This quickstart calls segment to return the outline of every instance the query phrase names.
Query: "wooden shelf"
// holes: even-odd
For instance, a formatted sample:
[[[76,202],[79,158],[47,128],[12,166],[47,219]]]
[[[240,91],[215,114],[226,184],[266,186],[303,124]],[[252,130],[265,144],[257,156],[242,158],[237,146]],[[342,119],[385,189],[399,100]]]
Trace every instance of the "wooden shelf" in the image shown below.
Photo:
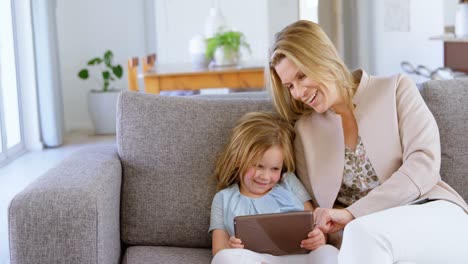
[[[446,34],[444,35],[439,36],[435,36],[428,38],[431,40],[440,40],[446,42],[468,42],[468,38],[458,38],[453,34]]]

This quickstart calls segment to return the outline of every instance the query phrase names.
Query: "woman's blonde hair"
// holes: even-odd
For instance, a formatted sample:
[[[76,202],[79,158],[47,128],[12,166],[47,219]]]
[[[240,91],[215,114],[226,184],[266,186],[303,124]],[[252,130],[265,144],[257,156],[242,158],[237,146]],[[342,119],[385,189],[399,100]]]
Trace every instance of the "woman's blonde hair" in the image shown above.
[[[335,83],[347,106],[352,108],[352,98],[357,87],[358,83],[339,56],[333,44],[319,25],[310,21],[300,20],[287,26],[275,36],[275,41],[271,51],[271,55],[268,70],[270,78],[270,91],[272,95],[274,105],[281,116],[289,122],[293,122],[300,118],[303,114],[309,114],[314,110],[307,106],[302,102],[295,100],[291,95],[289,90],[284,87],[275,69],[279,62],[286,57],[290,60],[308,77],[318,82],[323,84],[324,81],[330,81]]]
[[[249,167],[257,164],[267,150],[271,147],[278,146],[282,149],[284,158],[282,173],[287,172],[292,172],[295,170],[294,163],[294,156],[292,142],[294,135],[294,130],[291,124],[281,119],[277,114],[264,112],[252,112],[243,116],[238,122],[232,133],[229,142],[219,156],[216,163],[215,174],[217,181],[217,190],[223,189],[240,182],[240,178],[244,175]]]

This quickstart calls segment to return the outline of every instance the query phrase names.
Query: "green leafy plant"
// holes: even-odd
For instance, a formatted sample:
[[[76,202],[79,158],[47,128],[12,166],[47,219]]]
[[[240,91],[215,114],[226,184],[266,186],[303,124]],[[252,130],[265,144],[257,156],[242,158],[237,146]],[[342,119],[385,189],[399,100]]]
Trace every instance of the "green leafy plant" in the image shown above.
[[[212,60],[215,52],[218,47],[222,46],[229,51],[238,52],[241,46],[245,47],[250,53],[250,48],[249,44],[245,41],[245,36],[242,32],[236,31],[226,31],[224,32],[219,32],[213,37],[207,39],[206,57],[208,60]]]
[[[111,50],[107,50],[102,57],[96,57],[88,61],[87,66],[97,66],[101,65],[102,87],[99,91],[105,92],[109,91],[109,87],[112,81],[116,81],[116,79],[121,79],[123,73],[123,69],[121,65],[113,63],[113,54]],[[87,67],[83,69],[78,72],[78,77],[86,81],[90,76],[90,71]]]

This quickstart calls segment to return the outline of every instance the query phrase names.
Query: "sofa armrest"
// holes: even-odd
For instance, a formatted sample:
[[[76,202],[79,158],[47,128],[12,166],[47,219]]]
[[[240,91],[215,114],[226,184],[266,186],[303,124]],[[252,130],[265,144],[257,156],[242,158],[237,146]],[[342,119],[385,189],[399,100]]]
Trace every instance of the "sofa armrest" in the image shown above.
[[[119,215],[122,171],[121,164],[115,145],[103,145],[96,147],[90,147],[77,151],[35,181],[14,197],[9,208],[9,226],[10,258],[12,264],[21,263],[118,263],[121,255]]]

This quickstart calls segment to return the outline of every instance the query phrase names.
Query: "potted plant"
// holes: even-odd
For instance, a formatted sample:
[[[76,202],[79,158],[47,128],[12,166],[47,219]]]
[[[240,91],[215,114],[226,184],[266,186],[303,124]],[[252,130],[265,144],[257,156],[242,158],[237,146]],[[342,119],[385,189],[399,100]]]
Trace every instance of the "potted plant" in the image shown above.
[[[245,36],[242,32],[236,31],[225,31],[223,32],[219,32],[213,37],[207,39],[206,56],[209,61],[214,60],[214,64],[217,66],[223,66],[234,65],[238,63],[240,58],[239,52],[241,47],[245,47],[250,53],[250,48],[249,44],[245,41]]]
[[[123,67],[119,64],[114,64],[112,51],[107,50],[102,57],[95,57],[88,61],[87,65],[88,67],[80,70],[78,74],[79,79],[88,80],[92,75],[99,85],[99,89],[92,89],[88,95],[88,108],[94,127],[96,134],[111,134],[115,133],[116,107],[117,100],[120,90],[112,86],[113,82],[117,81],[117,79],[121,79],[123,74]],[[90,74],[91,69],[99,73],[101,78],[97,78],[94,74]]]

